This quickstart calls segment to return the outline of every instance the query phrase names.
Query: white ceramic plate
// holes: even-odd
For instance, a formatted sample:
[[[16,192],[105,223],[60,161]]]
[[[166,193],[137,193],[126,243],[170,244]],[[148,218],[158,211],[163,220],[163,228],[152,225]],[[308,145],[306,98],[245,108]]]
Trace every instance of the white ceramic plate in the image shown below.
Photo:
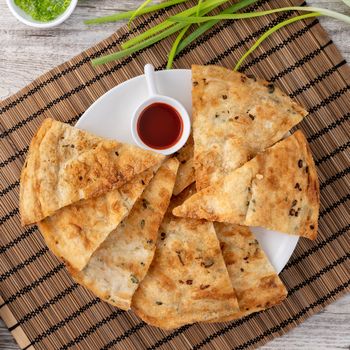
[[[123,142],[134,143],[131,134],[130,124],[132,115],[138,106],[142,102],[148,97],[145,77],[142,75],[127,81],[115,87],[99,98],[82,116],[75,126],[101,136],[118,140]],[[292,254],[298,241],[298,237],[268,230],[252,226],[252,230],[273,265],[278,273],[282,270]],[[165,70],[156,72],[157,87],[160,93],[174,98],[180,101],[191,115],[191,70]]]

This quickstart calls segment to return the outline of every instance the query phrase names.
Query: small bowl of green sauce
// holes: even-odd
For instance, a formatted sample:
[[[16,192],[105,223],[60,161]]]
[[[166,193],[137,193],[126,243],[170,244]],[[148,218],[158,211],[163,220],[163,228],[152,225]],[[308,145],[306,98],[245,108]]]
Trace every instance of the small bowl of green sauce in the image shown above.
[[[13,15],[21,22],[30,26],[41,28],[48,28],[56,26],[60,24],[70,16],[76,7],[78,0],[6,0],[8,6]]]

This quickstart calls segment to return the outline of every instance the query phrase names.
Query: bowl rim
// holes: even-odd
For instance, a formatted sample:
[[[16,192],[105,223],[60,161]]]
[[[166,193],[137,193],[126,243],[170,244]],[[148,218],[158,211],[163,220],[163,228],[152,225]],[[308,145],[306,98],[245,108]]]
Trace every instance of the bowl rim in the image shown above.
[[[76,6],[79,0],[70,0],[70,3],[66,10],[56,18],[48,22],[40,22],[33,19],[28,15],[24,16],[20,13],[23,12],[14,2],[14,0],[6,0],[7,5],[14,16],[21,22],[29,26],[40,28],[50,28],[56,26],[60,24],[70,17]]]

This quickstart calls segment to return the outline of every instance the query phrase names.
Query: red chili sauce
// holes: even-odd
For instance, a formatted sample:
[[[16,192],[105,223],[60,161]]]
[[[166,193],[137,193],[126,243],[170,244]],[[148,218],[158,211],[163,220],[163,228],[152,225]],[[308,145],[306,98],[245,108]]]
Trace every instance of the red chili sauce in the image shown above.
[[[140,115],[137,122],[137,131],[140,138],[147,146],[156,149],[166,149],[171,147],[177,143],[183,132],[183,123],[181,118],[176,109],[169,105],[164,103],[153,103],[145,108]]]

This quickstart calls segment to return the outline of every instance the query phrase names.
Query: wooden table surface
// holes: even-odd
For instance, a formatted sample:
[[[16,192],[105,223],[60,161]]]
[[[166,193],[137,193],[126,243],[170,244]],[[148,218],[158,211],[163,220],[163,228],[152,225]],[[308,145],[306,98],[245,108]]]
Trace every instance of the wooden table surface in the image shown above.
[[[0,100],[9,96],[32,81],[36,77],[53,67],[65,61],[114,32],[121,25],[113,23],[88,28],[81,22],[85,19],[110,14],[119,10],[135,9],[143,0],[81,0],[72,16],[63,24],[56,29],[42,30],[34,29],[21,24],[11,15],[4,0],[0,0]],[[287,350],[298,349],[302,350],[343,349],[350,350],[350,295],[347,295],[308,320],[289,333],[269,343],[260,349],[282,349]],[[338,46],[346,59],[350,62],[350,26],[325,17],[320,20],[329,32],[333,40]],[[310,5],[330,8],[350,15],[350,10],[339,0],[308,0]],[[17,345],[1,320],[0,323],[0,349],[18,349]]]

